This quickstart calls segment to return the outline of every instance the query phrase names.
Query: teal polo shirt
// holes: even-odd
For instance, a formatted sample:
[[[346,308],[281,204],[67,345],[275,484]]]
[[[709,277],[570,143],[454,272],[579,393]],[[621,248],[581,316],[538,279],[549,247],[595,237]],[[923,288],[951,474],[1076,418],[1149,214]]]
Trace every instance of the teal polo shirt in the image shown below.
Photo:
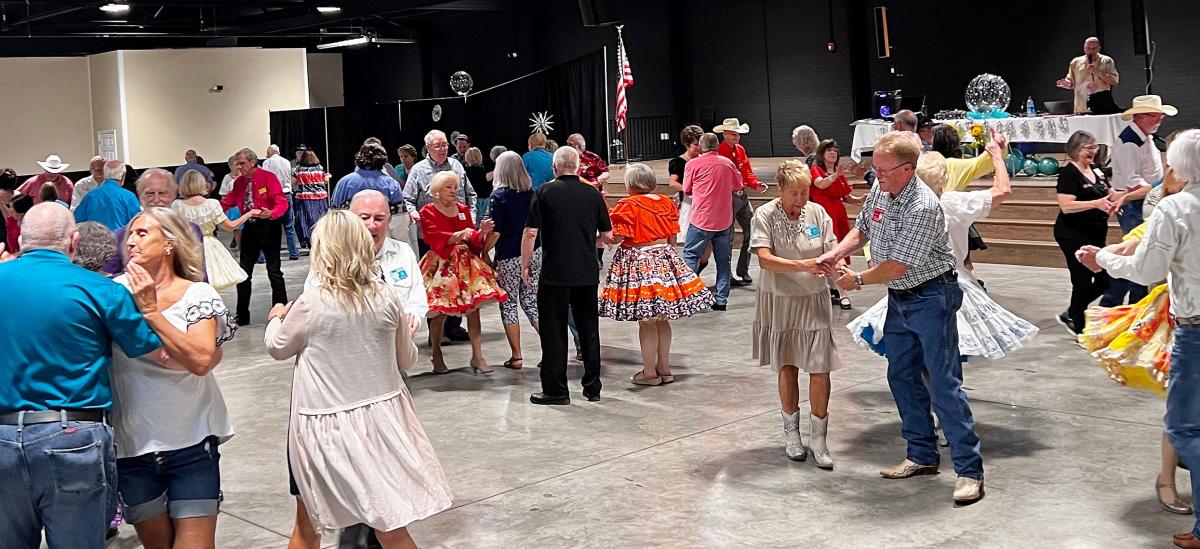
[[[161,347],[161,342],[145,322],[129,291],[103,276],[73,264],[64,253],[48,249],[27,250],[17,259],[0,263],[0,286],[5,296],[4,310],[0,317],[0,413],[69,408],[111,409],[112,401],[109,372],[114,342],[130,357],[142,356]]]
[[[140,203],[134,194],[120,186],[115,180],[109,179],[88,193],[82,200],[74,212],[74,216],[77,223],[92,221],[101,223],[111,230],[115,231],[123,227],[142,210]],[[122,243],[118,241],[118,249]]]

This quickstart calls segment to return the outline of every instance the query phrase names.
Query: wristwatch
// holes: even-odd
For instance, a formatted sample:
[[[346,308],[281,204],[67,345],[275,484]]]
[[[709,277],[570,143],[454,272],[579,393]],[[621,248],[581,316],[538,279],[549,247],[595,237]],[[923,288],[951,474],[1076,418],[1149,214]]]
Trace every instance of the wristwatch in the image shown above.
[[[856,274],[854,278],[855,282],[857,286],[861,287],[865,285],[863,278],[861,274]]]

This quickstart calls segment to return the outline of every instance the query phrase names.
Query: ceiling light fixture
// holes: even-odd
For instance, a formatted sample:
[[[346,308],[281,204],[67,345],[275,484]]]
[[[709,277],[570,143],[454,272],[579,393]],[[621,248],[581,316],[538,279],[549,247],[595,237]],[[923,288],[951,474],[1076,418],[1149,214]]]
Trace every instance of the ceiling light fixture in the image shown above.
[[[318,12],[324,14],[329,14],[338,13],[341,11],[341,7],[332,6],[320,6],[316,8]]]
[[[131,7],[127,4],[121,3],[107,3],[109,4],[102,5],[99,9],[104,12],[112,14],[121,13],[125,13],[129,11]]]
[[[408,38],[382,38],[368,35],[361,36],[338,41],[319,44],[315,47],[320,50],[354,46],[366,44],[415,44],[416,40]]]

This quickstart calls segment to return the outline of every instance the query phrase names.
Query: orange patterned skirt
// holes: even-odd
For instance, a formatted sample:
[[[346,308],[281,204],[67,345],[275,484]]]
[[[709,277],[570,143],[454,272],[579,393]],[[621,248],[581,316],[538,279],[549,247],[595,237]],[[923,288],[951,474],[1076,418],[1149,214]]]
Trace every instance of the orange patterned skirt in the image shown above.
[[[599,315],[621,321],[648,320],[657,317],[673,320],[690,316],[713,305],[714,298],[701,279],[686,265],[673,248],[667,245],[653,245],[644,247],[619,247],[611,262],[610,268],[599,299]]]
[[[1091,307],[1085,313],[1086,323],[1084,331],[1079,337],[1080,342],[1103,366],[1114,381],[1139,389],[1165,396],[1170,365],[1170,353],[1173,341],[1173,330],[1169,312],[1169,296],[1166,283],[1150,290],[1148,295],[1136,304],[1109,308]]]

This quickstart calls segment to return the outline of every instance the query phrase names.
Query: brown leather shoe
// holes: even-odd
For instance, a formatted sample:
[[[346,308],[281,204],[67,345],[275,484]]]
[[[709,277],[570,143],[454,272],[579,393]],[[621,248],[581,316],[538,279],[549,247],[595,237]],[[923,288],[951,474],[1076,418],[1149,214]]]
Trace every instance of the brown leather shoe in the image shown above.
[[[1200,539],[1197,539],[1192,532],[1187,532],[1183,533],[1178,533],[1173,535],[1174,544],[1178,547],[1186,549],[1200,549]]]

